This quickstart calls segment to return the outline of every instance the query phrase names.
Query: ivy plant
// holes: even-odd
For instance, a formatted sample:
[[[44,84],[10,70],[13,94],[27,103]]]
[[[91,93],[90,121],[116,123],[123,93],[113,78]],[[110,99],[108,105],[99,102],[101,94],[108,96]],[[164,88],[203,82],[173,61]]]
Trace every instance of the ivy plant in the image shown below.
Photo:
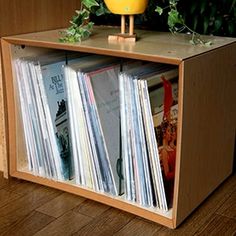
[[[213,43],[210,41],[206,41],[201,38],[201,35],[196,32],[186,25],[186,24],[183,17],[179,12],[177,8],[177,6],[178,0],[169,0],[169,5],[163,8],[164,7],[157,6],[155,10],[161,16],[164,10],[168,10],[168,24],[170,32],[175,33],[180,33],[186,31],[192,36],[190,42],[190,43],[195,45],[196,44],[210,45]]]
[[[61,32],[62,37],[61,35],[60,41],[63,42],[71,42],[71,43],[75,42],[79,42],[87,38],[91,35],[94,23],[90,20],[90,15],[92,14],[96,14],[94,15],[99,16],[110,12],[108,10],[105,6],[104,2],[100,0],[82,0],[81,3],[81,9],[75,11],[76,15],[73,16],[71,21],[70,22],[71,25],[64,31]]]
[[[103,0],[81,0],[81,9],[76,11],[76,15],[72,17],[72,19],[70,22],[71,25],[65,31],[61,32],[62,36],[60,39],[61,42],[79,42],[87,38],[91,35],[94,23],[90,19],[92,14],[98,16],[110,13],[104,4]],[[168,10],[168,18],[167,22],[169,29],[172,33],[178,33],[186,31],[192,35],[190,43],[194,44],[198,44],[211,45],[211,41],[207,42],[202,39],[200,35],[186,25],[183,16],[179,12],[177,8],[177,4],[178,0],[168,0],[168,3],[166,7],[161,7],[155,4],[155,12],[162,16],[163,11]]]

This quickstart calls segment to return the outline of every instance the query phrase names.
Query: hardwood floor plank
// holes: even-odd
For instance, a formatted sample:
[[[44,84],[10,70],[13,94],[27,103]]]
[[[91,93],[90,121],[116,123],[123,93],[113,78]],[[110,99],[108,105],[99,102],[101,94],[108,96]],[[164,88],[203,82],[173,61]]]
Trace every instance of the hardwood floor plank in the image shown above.
[[[136,217],[132,220],[120,230],[116,233],[115,232],[114,236],[152,236],[162,228],[160,225],[144,219],[137,217]]]
[[[93,201],[89,200],[87,200],[81,204],[74,209],[74,211],[76,211],[80,213],[94,218],[98,216],[110,208],[109,206]]]
[[[70,211],[58,218],[54,221],[38,232],[33,236],[52,236],[50,235],[59,236],[64,236],[71,235],[76,232],[81,228],[88,224],[88,223],[93,219],[89,217],[78,213],[72,210]]]
[[[15,186],[21,182],[23,180],[19,180],[15,178],[10,177],[7,179],[3,177],[3,172],[0,172],[0,189],[4,188],[8,188],[10,186]]]
[[[175,236],[190,235],[194,235],[194,234],[198,229],[203,227],[213,215],[216,211],[236,189],[236,176],[234,175],[229,178],[202,204],[175,230],[173,230],[166,228],[163,227],[156,235]]]
[[[37,184],[30,182],[22,180],[17,180],[15,179],[14,181],[10,183],[5,187],[4,188],[5,190],[13,192],[19,194],[24,195],[35,190],[38,186]]]
[[[217,213],[221,215],[236,219],[236,190],[225,202],[216,212]]]
[[[0,235],[4,235],[2,234],[4,233],[10,229],[13,224],[14,223],[9,222],[9,220],[3,217],[0,217]]]
[[[3,177],[3,172],[0,172],[0,189],[7,185],[8,184],[8,180],[4,178]]]
[[[31,192],[20,198],[15,200],[15,201],[5,205],[4,206],[0,208],[0,233],[5,232],[6,228],[9,228],[13,224],[27,216],[29,213],[48,201],[58,196],[61,192],[57,190],[41,186],[35,189]]]
[[[113,236],[143,236],[155,236],[167,236],[216,235],[236,235],[236,221],[235,217],[236,191],[236,176],[232,176],[205,201],[178,229],[174,230],[169,229],[135,216],[99,203],[72,195],[68,193],[19,180],[13,178],[5,181],[0,177],[0,184],[3,183],[0,188],[0,235],[8,236],[49,235],[86,235],[91,236],[96,235]]]
[[[223,216],[217,214],[213,214],[215,215],[211,217],[211,219],[203,229],[196,232],[195,236],[217,236],[219,235],[232,236],[236,234],[236,220],[234,219]]]
[[[113,235],[117,232],[134,218],[135,216],[131,214],[112,208],[110,208],[102,214],[94,219],[93,220],[92,222],[84,227],[75,234],[73,235],[83,236],[81,235],[86,235],[90,236],[92,235],[101,236],[105,236]]]
[[[36,211],[33,211],[32,213],[27,216],[17,223],[12,226],[8,231],[2,234],[2,236],[30,236],[36,233],[47,225],[51,222],[55,220],[55,218],[41,213]]]
[[[49,201],[40,207],[35,210],[48,215],[57,218],[65,213],[70,210],[74,208],[86,200],[85,198],[77,196],[72,194],[66,193],[62,193],[62,194],[58,196],[50,201]]]
[[[15,201],[16,200],[21,197],[22,197],[22,196],[16,193],[7,191],[4,189],[0,189],[0,207],[3,207],[5,205]]]

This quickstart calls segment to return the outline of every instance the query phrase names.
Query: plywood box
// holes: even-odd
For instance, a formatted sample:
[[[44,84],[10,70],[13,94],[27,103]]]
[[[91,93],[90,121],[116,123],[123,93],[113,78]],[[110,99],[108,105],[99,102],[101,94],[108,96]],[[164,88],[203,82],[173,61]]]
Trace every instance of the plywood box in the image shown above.
[[[168,33],[137,31],[139,39],[136,43],[108,42],[107,36],[117,32],[116,28],[97,27],[90,39],[78,44],[58,43],[59,34],[58,30],[7,37],[2,39],[2,47],[5,77],[5,86],[8,117],[8,124],[7,131],[8,135],[9,157],[10,175],[19,178],[57,188],[89,198],[132,213],[172,228],[176,227],[210,194],[232,173],[236,122],[235,104],[236,98],[235,94],[236,84],[235,76],[236,72],[236,40],[231,38],[211,37],[213,45],[209,47],[200,45],[194,46],[190,44],[186,35],[174,36]],[[19,114],[17,109],[13,86],[14,74],[12,67],[12,58],[18,57],[14,50],[23,44],[24,49],[20,49],[22,56],[26,52],[36,56],[42,51],[50,49],[75,51],[148,61],[175,65],[179,72],[179,99],[176,171],[173,208],[167,213],[147,209],[120,199],[91,191],[68,183],[58,182],[35,176],[22,170],[21,166],[25,159],[25,151],[21,146],[22,134],[19,129]]]

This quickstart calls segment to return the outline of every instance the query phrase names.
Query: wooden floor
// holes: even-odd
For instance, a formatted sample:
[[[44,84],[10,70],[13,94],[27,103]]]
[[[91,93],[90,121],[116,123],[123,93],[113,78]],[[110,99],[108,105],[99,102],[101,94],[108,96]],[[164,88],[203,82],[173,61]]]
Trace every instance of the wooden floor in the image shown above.
[[[0,171],[0,235],[18,236],[37,235],[53,235],[57,236],[62,235],[81,235],[96,236],[101,235],[107,236],[111,235],[120,236],[142,236],[159,235],[163,236],[168,235],[179,235],[183,236],[196,235],[215,235],[220,236],[227,235],[236,235],[236,175],[231,176],[176,230],[171,230],[154,223],[116,209],[70,194],[46,187],[16,179],[4,180]]]

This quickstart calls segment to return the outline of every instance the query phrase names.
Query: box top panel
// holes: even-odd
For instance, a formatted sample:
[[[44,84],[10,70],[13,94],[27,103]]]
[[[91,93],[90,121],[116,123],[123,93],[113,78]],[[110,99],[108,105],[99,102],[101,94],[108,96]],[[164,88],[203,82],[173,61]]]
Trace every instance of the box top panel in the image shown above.
[[[108,55],[122,57],[159,62],[179,65],[185,59],[207,52],[234,42],[236,42],[236,38],[219,37],[211,36],[202,36],[203,39],[212,41],[212,46],[194,45],[190,44],[190,35],[182,34],[174,35],[168,32],[160,32],[140,30],[136,30],[138,39],[135,43],[131,42],[108,42],[108,36],[114,34],[119,33],[119,27],[94,27],[94,31],[90,38],[79,43],[63,43],[59,42],[60,32],[62,30],[54,30],[35,33],[24,34],[15,36],[5,37],[6,40],[11,43],[18,44],[41,47],[69,50]]]

